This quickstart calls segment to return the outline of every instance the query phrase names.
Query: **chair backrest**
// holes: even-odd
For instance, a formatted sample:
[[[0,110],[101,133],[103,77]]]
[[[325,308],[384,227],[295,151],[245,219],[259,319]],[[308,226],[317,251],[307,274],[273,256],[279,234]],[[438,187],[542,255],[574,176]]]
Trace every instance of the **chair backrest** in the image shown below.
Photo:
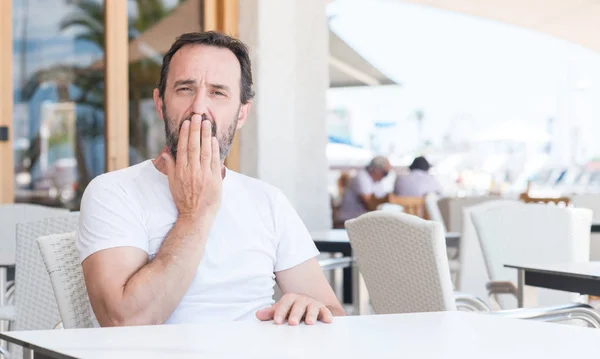
[[[47,236],[39,237],[37,241],[45,266],[50,278],[62,320],[64,328],[68,329],[73,328],[89,328],[97,326],[90,303],[78,252],[76,248],[76,232],[56,234]]]
[[[0,207],[0,227],[2,231],[2,235],[0,238],[0,262],[14,262],[16,250],[16,240],[17,224],[21,222],[27,222],[41,220],[45,218],[68,215],[69,211],[65,209],[48,207],[31,204],[2,204]]]
[[[17,227],[17,243],[15,285],[15,305],[16,319],[14,325],[14,330],[32,330],[53,329],[56,325],[61,320],[50,280],[45,267],[36,241],[38,237],[51,234],[62,233],[76,230],[79,218],[79,213],[75,212],[64,216],[47,218],[40,221],[19,223]]]
[[[471,294],[483,300],[489,305],[491,304],[488,300],[488,293],[485,285],[491,280],[486,264],[479,239],[471,218],[472,211],[480,211],[501,206],[508,206],[521,204],[517,201],[505,200],[496,200],[482,203],[469,207],[463,208],[462,222],[463,220],[460,242],[459,260],[460,266],[459,277],[457,283],[457,289],[462,292]]]
[[[438,204],[439,200],[439,196],[435,193],[428,193],[424,198],[426,211],[427,211],[430,220],[440,223],[443,227],[443,229],[446,233],[446,228],[443,217]]]
[[[491,279],[517,282],[517,271],[503,266],[507,264],[525,265],[530,264],[537,265],[589,261],[590,239],[590,230],[592,218],[592,210],[585,209],[561,208],[553,205],[533,204],[522,204],[496,207],[478,211],[473,211],[471,215],[478,235]],[[538,304],[542,306],[558,305],[577,299],[578,295],[570,293],[539,289],[537,293]]]
[[[439,223],[424,220],[412,215],[393,212],[375,211],[346,222],[346,227],[359,270],[363,275],[375,312],[379,314],[424,312],[456,310],[443,230]]]
[[[389,203],[399,205],[403,207],[403,213],[414,215],[423,218],[428,218],[425,209],[425,202],[424,198],[420,197],[408,197],[398,196],[391,194],[389,196]]]

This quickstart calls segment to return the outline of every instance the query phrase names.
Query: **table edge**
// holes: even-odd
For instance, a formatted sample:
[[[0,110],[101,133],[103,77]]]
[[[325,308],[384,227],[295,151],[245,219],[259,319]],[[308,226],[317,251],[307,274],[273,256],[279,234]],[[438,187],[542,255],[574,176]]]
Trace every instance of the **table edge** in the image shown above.
[[[573,277],[585,279],[590,280],[596,280],[600,281],[600,275],[596,276],[592,276],[583,274],[575,273],[560,272],[553,270],[549,270],[529,267],[514,265],[504,265],[505,268],[508,268],[533,272],[544,274],[548,274],[566,277]]]
[[[22,347],[28,349],[34,350],[34,352],[49,356],[54,359],[78,359],[78,358],[49,349],[32,344],[12,336],[6,332],[0,332],[0,340],[4,340],[8,342]],[[60,330],[59,328],[55,330]]]

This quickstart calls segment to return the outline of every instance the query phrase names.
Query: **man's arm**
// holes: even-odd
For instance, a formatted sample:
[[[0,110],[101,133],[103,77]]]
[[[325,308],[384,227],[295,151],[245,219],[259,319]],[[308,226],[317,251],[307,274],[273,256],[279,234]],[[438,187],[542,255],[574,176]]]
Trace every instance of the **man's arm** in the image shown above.
[[[99,322],[103,326],[115,326],[161,324],[167,320],[188,289],[195,275],[197,267],[202,257],[207,239],[207,230],[190,221],[178,220],[168,234],[156,257],[149,264],[147,252],[134,247],[125,247],[111,248],[94,253],[83,261],[82,265],[92,306]]]
[[[361,200],[368,211],[372,211],[376,210],[379,205],[385,203],[389,202],[388,196],[381,198],[376,197],[372,194],[361,194],[360,197]]]
[[[221,166],[217,139],[211,136],[210,121],[200,121],[200,116],[196,115],[191,121],[186,121],[180,131],[177,162],[163,152],[163,162],[156,165],[163,166],[168,174],[170,190],[179,213],[177,221],[168,234],[155,258],[149,264],[147,255],[143,250],[133,247],[118,247],[101,250],[87,257],[82,264],[90,300],[99,323],[104,326],[125,325],[143,325],[164,323],[175,309],[188,289],[196,273],[197,268],[203,255],[209,231],[220,203],[221,179]]]

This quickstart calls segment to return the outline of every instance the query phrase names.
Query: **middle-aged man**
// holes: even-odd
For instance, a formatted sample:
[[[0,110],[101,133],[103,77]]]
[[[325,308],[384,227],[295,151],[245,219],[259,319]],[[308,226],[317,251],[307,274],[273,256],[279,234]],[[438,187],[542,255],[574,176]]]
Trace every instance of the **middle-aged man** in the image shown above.
[[[90,183],[83,196],[77,242],[90,299],[95,315],[102,326],[137,325],[172,323],[201,323],[213,320],[255,319],[296,325],[303,320],[310,325],[317,321],[332,322],[332,315],[343,315],[344,311],[324,276],[316,259],[318,252],[305,226],[284,195],[276,188],[225,168],[223,164],[236,131],[244,125],[253,99],[251,66],[247,47],[238,40],[216,32],[184,34],[178,38],[164,57],[158,87],[154,92],[156,110],[165,123],[167,146],[158,158],[121,170],[99,176]],[[276,304],[273,299],[275,283],[284,295]]]

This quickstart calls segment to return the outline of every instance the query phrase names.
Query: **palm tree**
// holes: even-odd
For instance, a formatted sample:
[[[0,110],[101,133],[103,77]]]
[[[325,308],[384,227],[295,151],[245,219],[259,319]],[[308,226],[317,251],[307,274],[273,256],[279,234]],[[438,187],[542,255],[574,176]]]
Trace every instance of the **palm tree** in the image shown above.
[[[140,113],[140,104],[142,99],[151,97],[160,73],[160,65],[150,60],[143,59],[129,65],[129,97],[131,101],[130,112],[130,126],[131,146],[143,157],[148,157],[146,139],[147,130]],[[79,27],[80,31],[76,37],[76,41],[86,41],[94,44],[104,52],[105,46],[104,7],[95,1],[91,0],[81,0],[77,5],[77,10],[67,15],[60,25],[61,31],[73,27]],[[138,34],[144,32],[170,13],[165,7],[162,0],[128,0],[135,2],[138,10],[137,16],[129,19],[129,41],[134,40]],[[77,86],[83,90],[82,98],[75,100],[79,103],[87,104],[97,108],[102,108],[104,101],[104,80],[102,66],[97,66],[96,69],[90,68],[89,73],[78,80]]]
[[[92,66],[58,65],[37,71],[24,82],[21,93],[21,101],[29,101],[43,83],[52,83],[56,86],[59,103],[72,101],[91,110],[90,115],[77,114],[76,133],[75,153],[78,164],[78,191],[80,196],[91,179],[87,166],[83,146],[83,138],[93,138],[99,136],[104,132],[102,126],[98,126],[99,116],[104,110],[104,81],[105,81],[103,65],[93,64]],[[146,130],[139,111],[141,99],[151,97],[160,73],[160,64],[144,59],[135,63],[131,63],[129,69],[130,98],[132,102],[129,121],[132,147],[143,157],[147,157]],[[103,53],[105,53],[105,13],[103,3],[93,0],[80,0],[75,3],[76,9],[67,15],[59,24],[61,32],[72,27],[79,30],[74,40],[93,44]],[[170,13],[164,6],[162,0],[127,0],[136,2],[138,15],[129,19],[129,42]],[[40,155],[40,136],[38,131],[26,154],[30,159],[29,171]],[[73,96],[68,89],[75,87],[79,93]]]

